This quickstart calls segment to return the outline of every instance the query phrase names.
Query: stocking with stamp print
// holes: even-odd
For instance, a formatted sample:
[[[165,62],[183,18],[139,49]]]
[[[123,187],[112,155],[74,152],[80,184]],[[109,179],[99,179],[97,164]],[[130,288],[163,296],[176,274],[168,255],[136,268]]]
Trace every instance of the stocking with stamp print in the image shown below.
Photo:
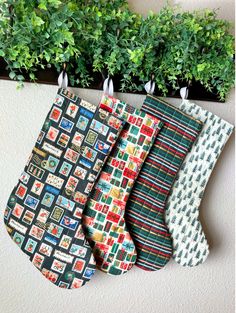
[[[123,126],[123,122],[109,113],[81,99],[67,90],[61,88],[45,121],[36,143],[20,178],[9,198],[4,218],[7,230],[13,240],[43,275],[57,286],[70,289],[80,287],[90,280],[95,270],[96,264],[90,247],[83,233],[81,222],[82,213],[94,183]]]
[[[163,126],[159,133],[153,146],[143,166],[129,198],[126,211],[126,219],[128,228],[135,243],[138,255],[136,265],[145,270],[150,271],[158,270],[164,267],[171,257],[172,253],[172,243],[170,234],[164,220],[166,203],[167,198],[169,194],[177,173],[184,159],[191,148],[202,128],[202,123],[167,103],[148,94],[143,105],[142,110],[159,118],[163,122]]]
[[[167,203],[166,216],[166,221],[173,240],[173,257],[176,262],[184,266],[195,266],[202,263],[206,260],[209,253],[209,247],[199,219],[199,208],[204,192],[206,186],[214,167],[225,145],[233,130],[233,126],[219,117],[195,104],[183,99],[180,110],[202,121],[204,125],[200,135],[194,144],[191,150],[187,156],[178,174]]]
[[[104,95],[99,106],[111,112],[118,117],[121,118],[127,122],[121,133],[118,141],[114,147],[100,176],[96,184],[91,197],[84,211],[83,220],[86,235],[93,249],[94,255],[99,269],[110,274],[117,275],[127,272],[132,267],[136,260],[136,253],[134,244],[126,227],[124,216],[127,200],[140,170],[162,124],[158,119],[112,97]]]

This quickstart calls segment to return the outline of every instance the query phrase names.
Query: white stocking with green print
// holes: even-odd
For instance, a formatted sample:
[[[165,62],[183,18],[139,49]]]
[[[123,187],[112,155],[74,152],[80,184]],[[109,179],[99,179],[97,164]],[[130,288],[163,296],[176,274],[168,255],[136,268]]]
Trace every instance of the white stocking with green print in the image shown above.
[[[166,216],[166,221],[173,240],[173,257],[175,261],[183,266],[195,266],[202,263],[206,260],[209,253],[209,247],[199,219],[199,207],[208,181],[215,165],[226,143],[232,132],[234,127],[230,124],[212,113],[187,100],[183,100],[180,109],[184,112],[203,122],[204,126],[198,138],[185,160],[178,174],[167,203]]]

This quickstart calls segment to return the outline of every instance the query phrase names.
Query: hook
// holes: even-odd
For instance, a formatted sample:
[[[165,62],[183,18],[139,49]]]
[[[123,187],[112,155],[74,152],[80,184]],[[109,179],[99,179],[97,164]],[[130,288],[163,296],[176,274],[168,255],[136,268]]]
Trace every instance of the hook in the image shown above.
[[[104,94],[108,94],[109,96],[113,96],[114,92],[114,86],[112,78],[111,78],[109,74],[106,79],[104,81],[103,86],[103,90]]]
[[[8,6],[10,7],[8,8],[10,16],[10,26],[13,26],[13,10],[14,6],[12,4]]]
[[[67,74],[66,71],[67,67],[67,63],[65,62],[64,61],[63,66],[62,72],[63,80]]]
[[[66,71],[67,65],[67,64],[65,61],[63,64],[63,68],[61,73],[60,74],[58,78],[58,84],[60,88],[65,88],[65,90],[68,86],[68,76]]]
[[[13,5],[11,5],[13,4],[9,5],[9,13],[11,14],[13,9]]]
[[[106,68],[104,68],[101,70],[101,74],[104,81],[108,75],[108,72]]]
[[[180,90],[180,95],[183,101],[184,100],[188,98],[189,88],[187,85],[186,87],[182,87]]]
[[[120,28],[117,28],[117,39],[119,37],[120,33]]]
[[[152,94],[154,93],[155,89],[155,76],[153,72],[151,75],[151,83],[150,90]]]
[[[151,80],[146,83],[144,87],[147,93],[150,94],[154,94],[155,88],[155,76],[153,72],[151,75]]]

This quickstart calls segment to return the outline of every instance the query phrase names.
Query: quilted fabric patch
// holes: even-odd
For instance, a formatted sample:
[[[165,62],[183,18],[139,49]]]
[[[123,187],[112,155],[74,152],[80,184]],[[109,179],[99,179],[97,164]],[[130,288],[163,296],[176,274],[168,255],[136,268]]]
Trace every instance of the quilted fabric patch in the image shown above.
[[[166,214],[166,221],[173,240],[173,257],[176,262],[184,266],[195,266],[202,263],[206,260],[209,253],[209,247],[199,219],[199,208],[204,192],[206,186],[214,167],[225,145],[233,130],[233,126],[219,117],[195,104],[185,100],[180,107],[182,111],[202,121],[204,125],[200,135],[194,144],[191,150],[187,156],[178,174],[167,203]]]
[[[187,115],[176,108],[155,97],[148,95],[143,103],[142,110],[155,116],[160,119],[164,124],[144,164],[132,191],[127,205],[126,214],[127,225],[131,235],[135,243],[138,255],[136,265],[145,270],[158,270],[165,266],[172,254],[172,244],[170,235],[166,226],[164,218],[166,201],[177,173],[185,157],[202,128],[202,123]]]
[[[102,171],[98,181],[95,186],[93,193],[84,212],[83,219],[86,230],[86,235],[93,249],[94,255],[99,269],[110,274],[117,275],[127,272],[133,265],[136,259],[136,253],[134,244],[126,227],[124,216],[125,209],[128,198],[136,178],[147,155],[162,124],[159,120],[146,113],[139,110],[112,97],[107,96],[103,96],[100,107],[106,109],[127,122],[121,133],[118,141],[112,151],[105,166]]]
[[[67,90],[59,89],[54,103],[44,123],[32,152],[21,176],[10,196],[5,213],[5,222],[8,232],[14,241],[41,273],[54,284],[64,288],[78,288],[90,280],[95,270],[95,261],[88,243],[85,238],[81,225],[82,213],[94,183],[122,128],[124,123],[116,117],[105,111],[81,99]]]

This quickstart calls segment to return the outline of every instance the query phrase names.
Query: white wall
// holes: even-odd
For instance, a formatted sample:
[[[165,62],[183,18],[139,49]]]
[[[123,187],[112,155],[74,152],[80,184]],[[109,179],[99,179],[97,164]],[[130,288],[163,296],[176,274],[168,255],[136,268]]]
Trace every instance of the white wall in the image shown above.
[[[169,0],[169,3],[173,5],[178,5],[185,10],[195,10],[207,8],[214,9],[218,9],[219,17],[230,21],[234,23],[235,10],[234,5],[234,0],[186,0],[188,1],[180,0]],[[168,2],[165,0],[148,0],[148,6],[147,1],[133,0],[129,0],[130,6],[136,11],[140,13],[147,14],[151,10],[154,12],[158,12],[160,8],[164,6]]]
[[[234,136],[231,137],[215,168],[207,188],[201,207],[201,218],[210,244],[211,252],[209,257],[205,264],[195,268],[183,268],[171,261],[167,264],[166,268],[158,272],[148,273],[134,267],[129,273],[120,277],[112,277],[97,271],[91,282],[81,289],[72,291],[61,290],[46,280],[29,262],[23,254],[6,233],[2,216],[7,199],[23,168],[57,90],[56,86],[26,84],[25,88],[21,91],[17,91],[15,82],[0,81],[0,176],[1,188],[0,205],[1,209],[0,222],[0,266],[1,270],[0,287],[0,312],[9,313],[66,313],[79,312],[88,313],[92,312],[101,313],[155,313],[159,312],[172,313],[234,313],[234,307],[234,177]],[[196,102],[234,124],[234,94],[232,90],[226,103],[216,103]],[[233,1],[220,1],[199,1],[185,1],[190,8],[196,8],[209,3],[210,6],[222,7],[221,14],[231,19],[233,10]],[[143,12],[147,9],[160,8],[161,1],[139,1],[131,1],[134,8]],[[76,89],[79,95],[97,104],[101,96],[101,92]],[[139,107],[145,96],[123,94],[117,94],[120,98]],[[178,105],[179,99],[167,99],[170,103]]]

